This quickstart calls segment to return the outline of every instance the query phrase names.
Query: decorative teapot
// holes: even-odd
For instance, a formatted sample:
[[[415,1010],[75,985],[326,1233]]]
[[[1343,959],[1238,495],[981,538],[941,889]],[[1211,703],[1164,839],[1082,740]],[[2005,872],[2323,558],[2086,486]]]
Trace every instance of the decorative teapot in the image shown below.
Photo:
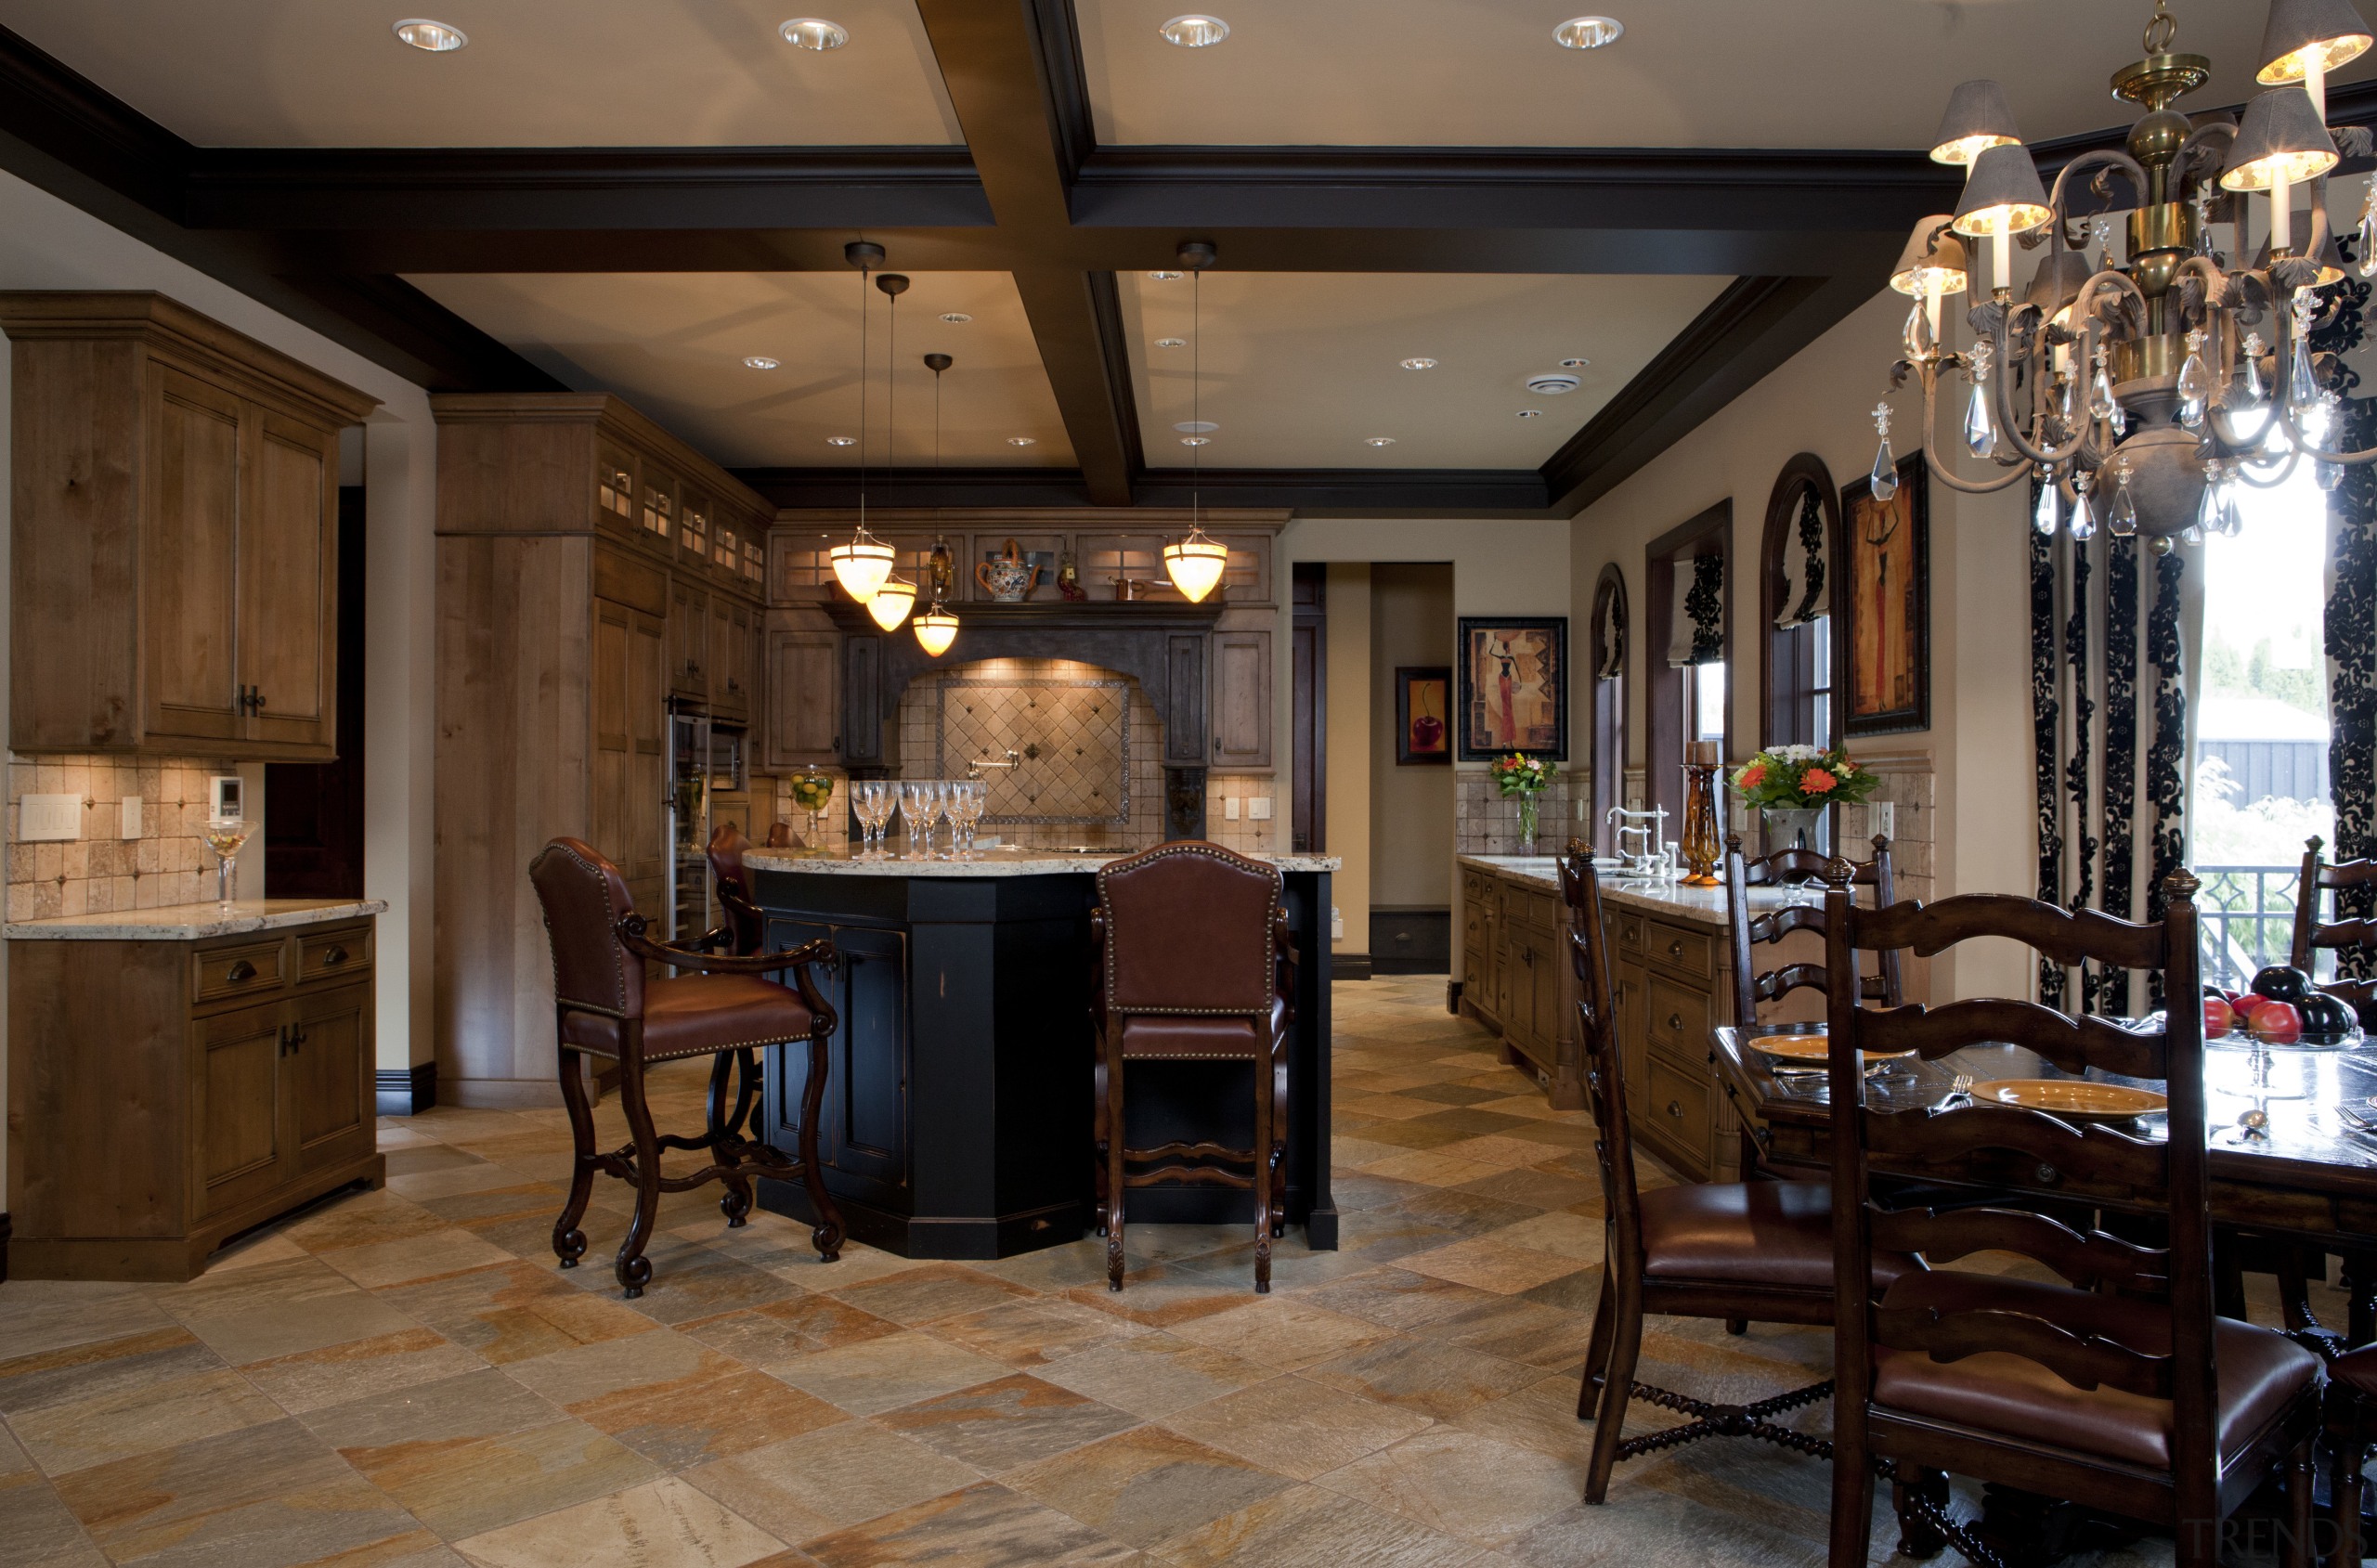
[[[979,584],[998,603],[1018,603],[1025,601],[1044,568],[1028,563],[1020,551],[1017,540],[1011,538],[1005,541],[1004,551],[1000,557],[976,564],[975,573]]]

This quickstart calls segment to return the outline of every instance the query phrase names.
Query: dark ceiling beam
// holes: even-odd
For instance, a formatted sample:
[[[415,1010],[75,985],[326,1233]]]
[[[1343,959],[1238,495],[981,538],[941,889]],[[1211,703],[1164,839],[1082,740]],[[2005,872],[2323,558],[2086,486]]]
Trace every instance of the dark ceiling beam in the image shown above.
[[[1000,236],[1019,253],[1010,268],[1092,505],[1130,505],[1132,474],[1139,460],[1137,424],[1111,278],[1070,262],[1068,190],[1092,136],[1069,6],[1061,0],[918,0],[918,10]]]
[[[1502,516],[1545,518],[1561,515],[1550,510],[1543,477],[1535,471],[1353,469],[1206,469],[1193,483],[1188,470],[1139,470],[1133,476],[1134,490],[1139,505],[1187,507],[1193,490],[1206,507],[1290,507],[1305,515],[1376,517]],[[956,509],[1019,507],[1072,508],[1095,504],[1078,469],[973,468],[906,471],[870,483],[869,496],[879,504]],[[858,477],[851,468],[748,468],[734,471],[737,477],[779,507],[812,509],[854,508],[858,499]]]
[[[1728,287],[1543,466],[1549,505],[1561,514],[1573,514],[1602,497],[1871,298],[1875,285],[1872,276],[1853,273],[1833,278],[1746,278]],[[1886,253],[1874,266],[1888,266]]]

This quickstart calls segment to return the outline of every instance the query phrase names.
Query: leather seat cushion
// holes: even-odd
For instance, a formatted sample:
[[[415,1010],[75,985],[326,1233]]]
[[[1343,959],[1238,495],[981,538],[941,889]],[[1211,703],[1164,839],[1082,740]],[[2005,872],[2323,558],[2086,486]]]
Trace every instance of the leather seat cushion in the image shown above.
[[[1253,1059],[1269,1053],[1284,1041],[1286,1030],[1286,1003],[1275,998],[1266,1036],[1258,1037],[1254,1019],[1248,1015],[1127,1014],[1121,1017],[1121,1052],[1125,1058],[1191,1058]]]
[[[1729,1285],[1788,1287],[1829,1291],[1835,1286],[1830,1186],[1823,1183],[1754,1182],[1681,1185],[1642,1191],[1639,1203],[1646,1275],[1663,1279],[1692,1279]],[[1885,1283],[1918,1267],[1912,1258],[1877,1253],[1876,1268]]]
[[[812,1017],[796,991],[756,976],[703,975],[661,979],[646,985],[643,1057],[653,1061],[807,1038]],[[565,1016],[562,1039],[574,1047],[615,1057],[620,1054],[621,1022],[600,1015],[571,1013]]]
[[[2174,1403],[2106,1386],[2083,1391],[2037,1362],[2008,1352],[1985,1352],[1953,1362],[1935,1361],[1926,1353],[1876,1347],[1875,1403],[1890,1409],[2156,1469],[2170,1467]],[[1884,1295],[1885,1309],[1929,1308],[1942,1313],[1994,1308],[2045,1318],[2076,1333],[2099,1336],[2146,1354],[2170,1352],[2170,1313],[2159,1304],[2023,1280],[1967,1273],[1937,1271],[1903,1276]],[[2320,1363],[2313,1354],[2268,1328],[2220,1317],[2214,1325],[2219,1413],[2217,1441],[2223,1458],[2238,1453],[2267,1426],[2290,1398],[2318,1379]]]
[[[2369,1345],[2347,1353],[2331,1364],[2328,1369],[2332,1379],[2345,1384],[2362,1395],[2377,1398],[2377,1345]]]

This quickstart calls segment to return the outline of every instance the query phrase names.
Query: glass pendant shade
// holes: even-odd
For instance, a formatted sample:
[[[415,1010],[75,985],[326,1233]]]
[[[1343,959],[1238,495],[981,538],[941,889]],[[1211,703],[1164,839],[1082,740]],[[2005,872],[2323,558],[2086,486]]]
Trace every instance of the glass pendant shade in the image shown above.
[[[2296,184],[2328,173],[2339,161],[2339,152],[2306,90],[2298,85],[2273,88],[2256,97],[2247,107],[2219,182],[2223,188],[2234,191],[2266,191],[2278,183]]]
[[[1955,165],[1971,164],[1989,148],[2019,144],[2020,139],[2002,88],[1995,81],[1982,79],[1965,82],[1954,90],[1929,154],[1934,162]]]
[[[1953,221],[1955,231],[1974,238],[2024,232],[2047,222],[2052,214],[2035,166],[2026,149],[2017,144],[1988,147],[1975,161]]]
[[[1961,240],[1952,229],[1952,214],[1942,214],[1925,217],[1916,224],[1891,273],[1890,285],[1894,291],[1920,299],[1932,292],[1947,295],[1964,292],[1968,286],[1967,253]]]
[[[2305,82],[2314,65],[2325,75],[2370,49],[2373,36],[2349,0],[2272,0],[2261,46],[2256,82],[2273,86]]]
[[[838,581],[852,599],[869,605],[890,577],[895,561],[892,547],[876,538],[861,524],[851,541],[830,548],[827,556]]]
[[[957,618],[944,608],[939,601],[935,601],[929,610],[915,616],[912,625],[918,643],[928,655],[937,658],[946,652],[952,644],[958,629]]]
[[[887,631],[894,629],[907,618],[915,604],[917,590],[916,584],[895,577],[887,580],[867,603],[870,616],[878,627]]]
[[[1220,582],[1227,558],[1227,546],[1204,535],[1195,526],[1185,539],[1167,544],[1163,551],[1163,564],[1176,588],[1191,603],[1202,602]]]

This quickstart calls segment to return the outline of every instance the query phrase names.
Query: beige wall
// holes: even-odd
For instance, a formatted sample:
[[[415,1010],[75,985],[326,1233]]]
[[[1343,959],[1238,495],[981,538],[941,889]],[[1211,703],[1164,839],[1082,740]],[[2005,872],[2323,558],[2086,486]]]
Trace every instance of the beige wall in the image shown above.
[[[1453,854],[1454,796],[1452,769],[1439,765],[1397,765],[1396,667],[1451,665],[1454,633],[1453,575],[1450,564],[1378,564],[1371,566],[1371,732],[1370,907],[1449,907],[1449,893],[1443,871]]]
[[[1650,539],[1724,499],[1734,501],[1733,578],[1728,587],[1734,666],[1732,727],[1737,752],[1746,756],[1759,734],[1758,659],[1762,652],[1755,579],[1768,499],[1784,462],[1801,450],[1815,453],[1842,486],[1871,469],[1877,444],[1869,411],[1882,394],[1906,312],[1904,298],[1884,292],[1574,520],[1572,596],[1583,617],[1604,564],[1615,561],[1626,577],[1634,631],[1630,651],[1630,756],[1643,757],[1644,552]],[[1937,820],[1901,823],[1900,836],[1929,844],[1936,892],[2033,891],[2029,703],[2026,486],[1994,497],[1964,497],[1934,479],[1930,499],[1931,731],[1853,739],[1851,751],[1929,759]],[[1937,995],[2028,994],[2029,966],[2010,944],[1976,945],[1934,965]],[[1918,403],[1910,391],[1894,398],[1894,446],[1902,456],[1923,447]]]
[[[1371,569],[1367,563],[1331,563],[1327,576],[1326,837],[1328,850],[1344,861],[1331,886],[1338,924],[1332,951],[1368,954],[1371,871],[1369,849],[1371,835]]]

